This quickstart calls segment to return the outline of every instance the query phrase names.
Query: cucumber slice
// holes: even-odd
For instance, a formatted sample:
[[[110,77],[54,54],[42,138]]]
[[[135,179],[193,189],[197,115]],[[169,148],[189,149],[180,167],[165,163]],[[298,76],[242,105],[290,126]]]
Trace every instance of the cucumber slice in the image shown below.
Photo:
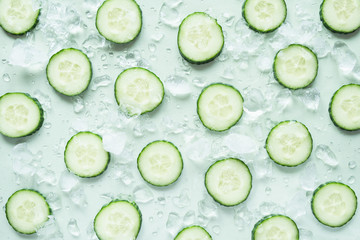
[[[338,182],[329,182],[319,186],[314,192],[312,199],[311,204],[312,211],[317,220],[323,224],[330,227],[340,227],[344,225],[352,219],[355,214],[357,207],[357,197],[354,191],[348,186],[342,183]]]
[[[175,240],[191,240],[195,239],[202,240],[212,240],[212,237],[203,227],[195,225],[194,226],[190,226],[183,229],[178,233],[174,239]]]
[[[227,206],[234,206],[239,204],[246,200],[249,194],[252,187],[252,176],[250,171],[247,165],[242,161],[238,159],[232,158],[220,160],[210,166],[206,173],[205,178],[205,185],[208,192],[214,200],[222,205]]]
[[[64,95],[71,96],[77,95],[81,93],[86,90],[90,82],[92,75],[92,70],[91,63],[88,57],[81,51],[77,49],[71,48],[63,49],[58,52],[51,57],[48,63],[46,70],[47,78],[50,84],[55,90]]]
[[[44,117],[44,113],[42,108],[40,104],[37,99],[33,98],[27,93],[15,92],[7,93],[0,97],[0,133],[6,136],[14,138],[27,136],[32,134],[39,130],[43,123]]]
[[[98,135],[94,133],[90,132],[79,132],[70,139],[67,144],[64,152],[64,156],[65,164],[68,170],[78,176],[86,178],[95,177],[103,173],[106,169],[110,160],[110,155],[103,147],[102,138]]]
[[[221,26],[216,22],[218,21],[207,14],[203,12],[196,12],[187,16],[182,22],[179,28],[177,42],[178,40],[178,46],[180,53],[184,59],[191,63],[198,64],[202,64],[207,63],[213,60],[221,53],[224,43],[224,38]]]
[[[28,189],[21,189],[12,194],[8,200],[5,206],[5,211],[8,222],[14,230],[20,233],[25,234],[33,234],[49,219],[49,215],[51,215],[51,210],[45,198],[38,192],[34,190]]]
[[[144,180],[149,183],[155,186],[166,186],[171,184],[177,180],[180,176],[183,168],[183,162],[182,157],[179,151],[175,145],[170,142],[161,140],[152,142],[145,146],[139,155],[137,161],[137,166],[140,173]]]
[[[360,0],[323,0],[320,9],[320,18],[326,28],[333,32],[338,33],[345,33],[343,34],[351,33],[359,29],[360,25]]]
[[[275,30],[280,27],[285,20],[287,15],[287,9],[286,4],[284,0],[246,0],[243,5],[242,10],[242,14],[249,27],[254,30],[261,33],[266,33],[271,32]]]
[[[313,141],[311,135],[309,131],[305,125],[297,121],[283,121],[271,129],[266,141],[266,150],[270,158],[276,163],[280,165],[290,167],[294,167],[299,165],[305,162],[310,156],[312,151],[313,145]]]
[[[345,130],[351,131],[360,130],[360,84],[349,84],[343,86],[336,91],[332,97],[330,102],[329,111],[330,117],[333,123],[338,127]]]
[[[36,26],[40,12],[40,9],[34,10],[34,4],[33,0],[0,0],[0,26],[7,32],[11,34],[18,35],[24,34],[32,29]]]
[[[268,240],[272,239],[283,240],[299,240],[299,231],[297,226],[295,222],[290,218],[286,216],[282,215],[268,215],[263,218],[256,223],[252,231],[252,240]]]
[[[116,80],[115,85],[115,97],[117,102],[120,107],[126,111],[131,115],[142,114],[153,111],[157,107],[161,104],[164,96],[164,87],[162,81],[152,72],[146,69],[138,67],[134,67],[125,70],[120,74]]]
[[[304,88],[311,84],[315,79],[317,75],[318,69],[318,60],[316,55],[307,47],[302,45],[296,44],[292,44],[287,47],[281,50],[277,53],[275,57],[273,66],[275,79],[281,84],[286,87],[291,89],[295,89]]]
[[[97,12],[96,19],[96,27],[100,34],[108,40],[117,43],[126,43],[131,41],[135,39],[139,34],[141,30],[142,26],[142,13],[140,8],[138,4],[133,0],[106,0],[99,8]]]
[[[242,115],[243,111],[243,98],[239,91],[232,86],[220,83],[216,83],[208,86],[203,89],[198,99],[197,104],[197,112],[201,121],[205,127],[211,130],[216,131],[223,131],[227,130],[236,124],[240,119]]]
[[[140,230],[142,220],[142,216],[139,208],[135,203],[124,200],[115,200],[102,207],[103,208],[99,211],[94,220],[94,230],[97,236],[101,240],[113,240],[117,239],[126,240],[135,240]]]

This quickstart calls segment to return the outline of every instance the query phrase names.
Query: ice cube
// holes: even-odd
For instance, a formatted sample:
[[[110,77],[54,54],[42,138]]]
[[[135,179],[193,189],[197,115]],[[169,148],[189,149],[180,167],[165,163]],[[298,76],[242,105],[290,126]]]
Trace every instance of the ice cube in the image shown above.
[[[239,208],[235,209],[234,214],[234,223],[236,227],[240,230],[242,230],[247,227],[250,226],[251,223],[253,218],[253,212],[249,210],[246,206],[240,206]]]
[[[168,216],[166,224],[166,228],[169,233],[174,236],[179,230],[181,226],[181,219],[178,213],[174,212],[170,212]]]
[[[36,239],[41,240],[49,240],[47,239],[56,240],[63,240],[63,235],[60,230],[58,223],[55,220],[54,216],[50,215],[52,216],[49,216],[49,220],[45,222],[43,226],[39,228],[36,232],[36,235],[39,237]]]
[[[125,133],[121,132],[113,132],[109,133],[105,133],[103,136],[103,145],[105,150],[112,153],[116,155],[120,155],[122,152],[125,146],[127,139],[127,137]]]
[[[176,28],[179,26],[181,20],[177,5],[175,6],[168,3],[164,2],[161,7],[160,9],[159,16],[160,21],[166,25],[171,27]]]
[[[136,186],[133,191],[133,195],[135,199],[136,202],[143,203],[148,203],[154,200],[154,195],[151,190],[151,189],[144,185],[139,185],[141,186]]]
[[[306,197],[305,192],[297,192],[291,199],[287,204],[286,213],[288,216],[292,216],[295,219],[305,215],[306,213],[308,199]]]
[[[272,70],[273,62],[273,58],[262,54],[258,56],[256,60],[256,65],[259,70],[264,73],[267,73],[271,71]]]
[[[56,211],[61,209],[62,208],[62,204],[61,197],[55,193],[51,192],[48,195],[47,193],[46,199],[49,204],[51,209],[53,210],[51,211]]]
[[[61,191],[65,192],[69,192],[77,185],[79,181],[77,177],[73,174],[66,170],[61,174],[59,181],[59,186],[61,190]]]
[[[199,201],[198,204],[199,213],[203,216],[210,219],[211,218],[216,218],[218,214],[217,213],[217,206],[213,200],[212,198],[207,197],[202,200]]]
[[[34,97],[38,100],[45,111],[48,112],[52,110],[52,105],[50,96],[37,89],[37,90],[34,91],[33,97]]]
[[[57,180],[56,175],[54,171],[47,169],[43,167],[41,167],[36,171],[37,181],[38,184],[45,183],[47,183],[54,186],[55,184],[56,186]]]
[[[224,145],[230,149],[232,151],[239,154],[243,154],[250,153],[254,152],[258,150],[258,146],[257,142],[252,139],[251,137],[245,135],[239,134],[230,134],[224,137]]]
[[[294,95],[304,104],[307,109],[314,111],[318,109],[320,101],[320,93],[317,89],[313,88],[308,88],[306,89],[299,89],[295,91],[294,90]]]
[[[357,58],[354,52],[349,48],[345,42],[340,41],[336,41],[334,44],[332,51],[332,56],[336,62],[341,73],[345,75],[346,76],[350,74],[358,62]]]
[[[187,144],[186,143],[185,151],[187,155],[188,158],[195,163],[201,164],[210,154],[211,150],[210,145],[211,147],[211,142],[206,138],[199,138],[195,140],[191,140],[191,143]]]
[[[76,187],[70,190],[69,196],[71,200],[73,203],[82,207],[87,207],[87,202],[85,193],[83,188],[81,187]]]
[[[266,106],[266,102],[263,94],[261,90],[256,88],[251,88],[253,89],[245,89],[245,96],[246,100],[244,103],[246,109],[252,112],[253,112],[264,109]]]
[[[191,92],[191,86],[189,82],[185,77],[177,75],[170,75],[164,83],[167,90],[175,97],[181,98],[185,98],[189,96]]]
[[[307,191],[314,191],[317,186],[317,169],[315,164],[308,164],[302,172],[299,177],[300,184],[303,189]]]
[[[36,44],[30,41],[32,40],[26,39],[24,40],[20,38],[19,38],[14,41],[13,46],[10,53],[9,60],[9,64],[16,66],[25,67],[37,68],[38,70],[42,69],[42,68],[45,63],[45,59],[49,59],[46,53],[44,52],[44,48],[41,48],[35,45]]]
[[[79,113],[83,111],[85,107],[85,104],[83,98],[79,96],[76,96],[72,98],[73,100],[73,109],[75,113]]]
[[[35,155],[28,149],[27,144],[28,143],[21,143],[16,145],[13,149],[11,155],[12,160],[13,158],[13,169],[15,173],[21,175],[25,176],[30,177],[34,175],[36,171],[36,164],[34,163]]]
[[[188,207],[190,205],[191,201],[189,196],[189,192],[188,189],[185,189],[181,191],[180,195],[176,196],[172,198],[173,202],[176,207],[181,208]]]
[[[68,232],[73,236],[75,237],[79,237],[80,235],[80,230],[77,224],[77,223],[76,219],[72,218],[71,218],[68,223],[67,228]]]
[[[195,222],[195,211],[191,210],[187,211],[189,212],[186,212],[183,218],[183,221],[184,225],[189,226],[194,224]]]
[[[72,120],[71,124],[71,128],[72,128],[76,131],[80,132],[81,131],[87,131],[89,128],[87,121],[85,119],[75,118],[76,119]]]
[[[321,144],[316,147],[315,152],[316,157],[321,160],[327,165],[332,167],[336,167],[339,163],[334,152],[330,149],[330,147],[326,145]]]

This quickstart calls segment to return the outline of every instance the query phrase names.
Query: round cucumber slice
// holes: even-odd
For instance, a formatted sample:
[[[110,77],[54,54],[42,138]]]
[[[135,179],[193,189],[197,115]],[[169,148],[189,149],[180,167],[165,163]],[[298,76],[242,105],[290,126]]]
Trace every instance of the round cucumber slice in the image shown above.
[[[97,12],[96,19],[96,27],[100,34],[108,40],[117,43],[127,43],[135,39],[139,34],[141,30],[142,26],[142,15],[141,10],[138,4],[133,0],[106,0],[99,8]]]
[[[323,0],[320,9],[320,18],[326,28],[333,32],[337,33],[341,33],[345,34],[353,32],[360,28],[360,0]]]
[[[44,113],[42,108],[40,104],[37,99],[33,98],[27,93],[15,92],[7,93],[0,97],[0,133],[8,137],[14,138],[28,136],[34,133],[39,130],[43,123],[44,119]]]
[[[307,47],[302,45],[296,44],[292,44],[286,48],[282,49],[277,53],[275,57],[273,66],[275,79],[281,84],[286,87],[290,89],[295,89],[304,88],[310,85],[315,79],[317,75],[318,69],[318,60],[316,55]]]
[[[333,123],[338,127],[345,130],[351,131],[360,130],[360,84],[349,84],[343,86],[336,91],[332,97],[330,102],[329,111],[330,117]]]
[[[310,156],[312,151],[313,145],[313,141],[310,133],[305,125],[297,121],[284,121],[273,127],[268,136],[266,142],[266,149],[269,156],[274,162],[280,165],[290,167],[294,167],[299,165],[305,162]]]
[[[183,168],[183,162],[182,157],[179,151],[175,145],[167,141],[161,140],[149,143],[146,147],[145,146],[139,155],[137,161],[138,170],[145,181],[155,186],[166,186],[171,184],[177,180],[180,176]]]
[[[252,176],[250,171],[246,164],[242,161],[238,159],[232,158],[220,160],[210,166],[206,173],[205,178],[205,185],[208,192],[214,200],[222,205],[227,206],[234,206],[239,204],[246,200],[249,194],[252,187]]]
[[[142,218],[140,210],[135,203],[124,200],[115,200],[102,207],[103,208],[99,211],[94,220],[94,230],[97,236],[101,240],[115,240],[113,239],[135,240],[141,228]]]
[[[153,111],[157,107],[161,104],[165,93],[163,84],[161,80],[152,72],[146,69],[138,67],[134,67],[125,70],[120,74],[116,80],[115,85],[115,97],[118,104],[123,109],[131,115],[142,114]]]
[[[266,33],[271,32],[275,30],[280,27],[285,20],[287,13],[287,9],[286,4],[284,0],[246,0],[243,5],[242,14],[249,27],[254,30],[261,33]]]
[[[58,92],[64,95],[68,96],[72,96],[77,95],[81,93],[86,90],[90,82],[92,75],[92,70],[91,63],[88,57],[81,51],[77,49],[71,48],[61,50],[52,56],[49,61],[46,70],[47,78],[51,86]]]
[[[299,231],[297,226],[295,222],[290,218],[286,216],[277,214],[275,215],[270,215],[266,216],[257,222],[254,227],[252,231],[252,240],[268,240],[272,239],[285,240],[299,240]]]
[[[98,135],[94,133],[90,132],[79,132],[70,139],[67,144],[65,149],[64,156],[65,165],[69,171],[80,177],[88,178],[91,177],[95,177],[103,173],[106,169],[110,160],[110,155],[103,147],[102,138]]]
[[[32,29],[36,26],[40,12],[40,9],[34,9],[34,4],[33,0],[0,0],[0,26],[7,32],[11,34],[18,35],[24,34]]]
[[[12,194],[5,205],[5,209],[6,217],[9,223],[14,230],[20,233],[25,234],[33,234],[49,219],[49,215],[51,215],[51,210],[45,198],[38,192],[34,190],[28,189],[21,189]]]
[[[349,186],[339,182],[329,182],[319,186],[314,192],[312,199],[311,204],[312,211],[317,220],[323,224],[330,227],[340,227],[344,225],[352,219],[355,214],[357,207],[357,197],[355,193]]]
[[[203,12],[196,12],[187,16],[182,22],[179,28],[178,35],[178,46],[180,53],[184,59],[191,63],[196,64],[202,64],[207,63],[213,60],[221,53],[224,43],[224,38],[221,26],[217,22],[214,18]]]
[[[203,227],[195,225],[194,226],[190,226],[183,229],[178,233],[174,239],[175,240],[190,240],[194,239],[205,240],[212,240],[212,237]]]
[[[205,127],[211,130],[216,131],[223,131],[227,130],[236,124],[240,119],[242,115],[243,111],[243,100],[242,96],[239,91],[232,86],[220,83],[216,83],[208,86],[203,89],[198,99],[197,104],[197,112],[201,121]]]

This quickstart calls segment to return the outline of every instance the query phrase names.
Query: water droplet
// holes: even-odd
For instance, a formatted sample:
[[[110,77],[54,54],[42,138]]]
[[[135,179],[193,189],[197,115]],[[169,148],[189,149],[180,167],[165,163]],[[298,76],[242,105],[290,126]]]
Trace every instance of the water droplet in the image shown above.
[[[348,183],[351,184],[355,183],[356,179],[354,176],[350,176],[348,179]]]
[[[214,225],[212,229],[213,231],[216,235],[219,235],[221,231],[221,227],[219,225],[215,225],[215,227]]]
[[[270,187],[266,187],[265,190],[266,195],[269,195],[271,193],[272,189]]]
[[[12,81],[11,80],[10,76],[8,76],[10,75],[6,73],[2,75],[4,76],[2,77],[3,81],[8,82]]]
[[[148,48],[150,52],[154,53],[156,50],[156,45],[154,43],[150,43],[149,45],[148,43]]]
[[[74,98],[73,96],[73,109],[75,113],[80,113],[82,110],[83,112],[83,110],[85,106],[84,100],[79,96],[75,96]]]
[[[338,159],[337,161],[336,156],[333,152],[329,147],[330,146],[320,144],[320,145],[317,146],[315,152],[316,157],[321,160],[327,165],[331,166],[332,167],[336,167],[338,164]]]
[[[351,169],[355,169],[357,167],[357,163],[355,161],[351,161],[348,163],[348,167]]]

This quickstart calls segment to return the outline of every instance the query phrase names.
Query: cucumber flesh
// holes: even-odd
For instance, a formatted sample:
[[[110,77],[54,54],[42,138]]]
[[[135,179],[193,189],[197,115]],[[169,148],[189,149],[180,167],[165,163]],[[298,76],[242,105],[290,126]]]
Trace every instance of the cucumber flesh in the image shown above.
[[[356,84],[349,84],[343,86],[335,92],[331,100],[329,110],[330,115],[331,119],[336,126],[345,130],[351,131],[360,130],[360,85]]]
[[[139,209],[136,204],[123,200],[115,200],[104,206],[104,207],[99,211],[94,220],[94,230],[97,236],[101,240],[113,240],[117,239],[126,240],[135,240],[140,230],[142,220],[141,213]]]
[[[211,236],[203,227],[194,225],[196,226],[194,226],[186,227],[179,232],[174,239],[175,240],[191,240],[195,239],[204,240],[212,240],[212,238]]]
[[[294,167],[299,165],[306,161],[310,156],[313,147],[313,143],[311,135],[306,126],[299,122],[295,121],[282,121],[272,129],[269,134],[266,141],[266,149],[270,158],[276,163],[280,165],[290,167]]]
[[[30,30],[35,26],[38,21],[38,17],[40,13],[40,9],[34,9],[35,6],[33,0],[0,0],[0,26],[7,32],[11,34],[18,35],[24,34]]]
[[[18,137],[22,137],[30,135],[37,131],[42,125],[44,118],[44,114],[41,106],[37,99],[33,98],[29,95],[25,93],[17,92],[7,93],[0,97],[0,133],[6,136],[14,138]]]
[[[284,0],[246,0],[244,3],[242,13],[245,20],[250,28],[258,32],[266,33],[271,32],[275,30],[282,25],[286,18],[287,12],[286,4]]]
[[[68,96],[72,96],[77,95],[81,93],[86,90],[90,82],[92,75],[92,70],[91,63],[88,57],[81,51],[77,49],[71,48],[63,49],[58,52],[51,57],[47,66],[46,72],[48,81],[53,88],[60,93]]]
[[[43,196],[38,192],[34,190],[26,189],[21,189],[11,195],[6,204],[5,207],[6,216],[9,223],[13,228],[16,231],[23,234],[32,234],[36,232],[48,219],[51,213],[51,209]]]
[[[64,156],[65,163],[68,170],[78,176],[83,177],[94,177],[99,175],[103,173],[106,169],[108,165],[110,158],[110,154],[104,150],[102,140],[100,136],[91,132],[79,132],[70,139],[67,144],[65,149]]]
[[[314,192],[312,199],[311,205],[312,211],[317,220],[323,224],[332,227],[339,227],[344,225],[352,219],[355,214],[357,207],[357,198],[355,192],[348,186],[342,183],[336,182],[329,182],[319,186]]]
[[[320,13],[320,17],[325,27],[331,31],[337,33],[350,33],[356,31],[360,26],[360,0],[324,0],[321,5]]]
[[[274,239],[279,240],[299,240],[299,232],[298,228],[296,224],[293,220],[286,216],[282,215],[268,215],[256,223],[252,231],[252,240],[270,240]]]
[[[139,5],[133,0],[106,0],[99,8],[97,12],[96,19],[96,27],[101,35],[110,41],[117,43],[125,43],[129,42],[133,40],[137,37],[141,30],[142,24],[142,14]]]
[[[295,89],[304,88],[311,84],[315,79],[317,75],[318,69],[318,61],[316,55],[308,48],[302,45],[296,44],[292,44],[286,48],[279,51],[276,55],[274,62],[274,74],[277,81],[281,84],[286,87],[291,89]]]
[[[220,83],[216,83],[208,86],[204,88],[198,99],[197,104],[197,112],[202,123],[206,127],[211,130],[218,131],[224,131],[230,128],[236,124],[240,119],[242,115],[243,111],[243,100],[242,96],[239,91],[232,86]]]
[[[187,16],[182,22],[179,28],[178,37],[178,46],[180,53],[188,62],[196,64],[201,64],[209,62],[215,59],[219,55],[222,50],[224,43],[224,38],[221,26],[217,23],[216,19],[213,18],[207,14],[202,12],[196,12]]]
[[[165,141],[155,141],[148,144],[141,152],[138,157],[137,164],[140,173],[144,180],[153,185],[158,186],[166,186],[171,184],[177,180],[181,174],[183,167],[183,161],[180,153],[176,146],[169,142]]]
[[[163,84],[159,78],[155,74],[148,70],[143,68],[136,67],[124,70],[118,77],[115,83],[115,96],[116,100],[120,107],[131,115],[142,114],[152,111],[161,104],[164,96],[164,88]]]
[[[210,166],[206,173],[205,178],[205,185],[208,192],[213,198],[216,201],[222,205],[227,206],[233,206],[237,205],[246,200],[249,194],[252,187],[252,176],[249,169],[246,164],[242,161],[238,159],[232,158],[220,160]]]

